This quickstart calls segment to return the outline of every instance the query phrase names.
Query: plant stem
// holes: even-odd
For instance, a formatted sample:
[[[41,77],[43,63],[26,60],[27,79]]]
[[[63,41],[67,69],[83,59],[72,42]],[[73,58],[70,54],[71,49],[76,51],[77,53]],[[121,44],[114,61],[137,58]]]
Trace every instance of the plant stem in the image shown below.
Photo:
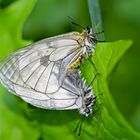
[[[96,32],[102,32],[103,30],[102,21],[100,9],[99,0],[88,0],[88,5],[91,19],[92,27],[93,31]],[[98,40],[103,41],[105,40],[104,33],[100,34],[98,34],[97,37]]]

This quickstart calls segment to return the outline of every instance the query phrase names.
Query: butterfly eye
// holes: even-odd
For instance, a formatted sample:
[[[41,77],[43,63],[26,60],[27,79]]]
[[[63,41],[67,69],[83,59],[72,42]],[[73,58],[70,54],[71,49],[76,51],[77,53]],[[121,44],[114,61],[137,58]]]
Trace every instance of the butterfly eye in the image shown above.
[[[85,29],[88,35],[91,33],[90,28],[89,27],[85,27],[87,28]]]

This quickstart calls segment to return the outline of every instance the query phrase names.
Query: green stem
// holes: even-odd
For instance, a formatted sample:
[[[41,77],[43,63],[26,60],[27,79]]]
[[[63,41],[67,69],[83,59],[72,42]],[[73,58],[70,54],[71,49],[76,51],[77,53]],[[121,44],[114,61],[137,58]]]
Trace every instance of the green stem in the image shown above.
[[[92,27],[93,31],[95,32],[99,32],[103,31],[102,21],[100,9],[99,0],[88,0],[88,5],[91,19]],[[98,34],[97,37],[98,40],[103,41],[105,40],[104,33],[100,34]]]

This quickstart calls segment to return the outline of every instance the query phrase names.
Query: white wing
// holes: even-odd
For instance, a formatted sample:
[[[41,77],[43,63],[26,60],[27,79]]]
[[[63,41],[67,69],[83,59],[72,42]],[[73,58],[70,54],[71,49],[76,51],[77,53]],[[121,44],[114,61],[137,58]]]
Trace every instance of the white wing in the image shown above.
[[[78,57],[78,53],[81,49],[79,45],[76,40],[78,37],[79,33],[75,32],[71,32],[73,33],[70,33],[54,37],[46,39],[45,39],[25,48],[18,51],[10,55],[6,62],[0,67],[0,75],[1,83],[7,88],[12,91],[14,91],[14,86],[17,85],[21,87],[28,87],[28,89],[39,92],[46,93],[51,93],[55,92],[59,89],[63,82],[66,72],[68,68],[68,65],[71,61],[73,57]]]
[[[52,94],[53,93],[47,94],[49,93],[45,94],[47,93],[37,91],[25,85],[23,86],[21,86],[17,84],[13,84],[12,81],[9,81],[8,86],[10,85],[11,86],[12,84],[12,87],[8,87],[10,90],[10,88],[12,89],[11,92],[12,92],[16,95],[20,97],[25,101],[29,103],[34,106],[41,108],[48,109],[55,109],[59,110],[78,109],[82,106],[82,98],[78,80],[74,77],[78,73],[69,74],[69,72],[68,72],[64,79],[63,85],[60,86],[59,90]],[[8,79],[4,79],[5,81]],[[79,78],[78,75],[77,78]]]

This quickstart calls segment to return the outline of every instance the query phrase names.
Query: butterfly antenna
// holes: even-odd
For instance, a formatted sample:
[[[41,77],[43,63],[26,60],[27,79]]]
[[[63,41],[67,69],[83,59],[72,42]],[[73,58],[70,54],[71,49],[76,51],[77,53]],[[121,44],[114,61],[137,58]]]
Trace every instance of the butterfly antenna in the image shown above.
[[[81,123],[80,124],[78,136],[82,135],[81,134],[82,127],[83,121],[85,117],[84,115],[81,120]]]
[[[82,124],[85,116],[83,116],[79,121],[74,131],[74,133],[76,133],[79,127],[78,136],[80,136],[82,127]]]
[[[85,30],[85,27],[79,24],[73,17],[69,16],[68,15],[68,19],[72,22],[71,23]]]
[[[81,121],[80,119],[74,131],[74,133],[76,133]]]

